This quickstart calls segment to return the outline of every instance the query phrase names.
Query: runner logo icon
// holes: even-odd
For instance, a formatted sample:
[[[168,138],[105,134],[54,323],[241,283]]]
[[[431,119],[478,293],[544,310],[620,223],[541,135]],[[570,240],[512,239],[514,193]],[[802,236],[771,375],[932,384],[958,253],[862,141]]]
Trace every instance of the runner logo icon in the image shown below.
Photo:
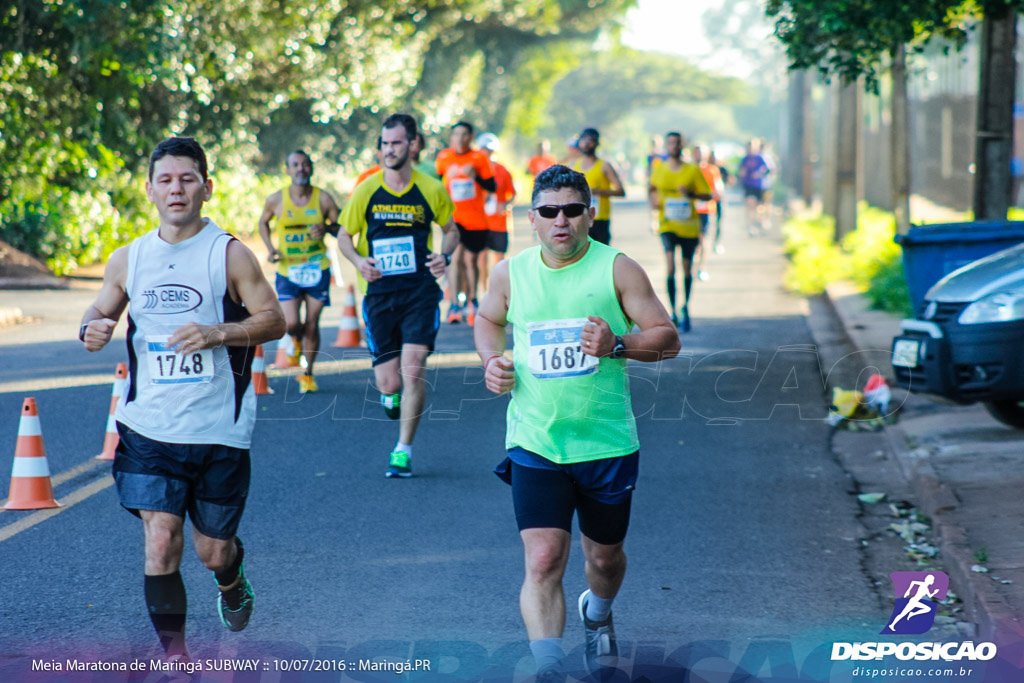
[[[880,633],[909,635],[926,633],[933,625],[937,609],[937,602],[944,599],[947,595],[949,580],[945,573],[937,571],[931,572],[894,572],[890,574],[895,594],[895,605],[887,625]]]

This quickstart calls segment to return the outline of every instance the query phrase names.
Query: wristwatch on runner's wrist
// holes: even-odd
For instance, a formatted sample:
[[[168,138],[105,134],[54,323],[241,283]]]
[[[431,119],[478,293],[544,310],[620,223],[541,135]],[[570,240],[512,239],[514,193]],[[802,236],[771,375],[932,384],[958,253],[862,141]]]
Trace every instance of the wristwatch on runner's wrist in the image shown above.
[[[84,342],[84,338],[88,327],[88,323],[86,323],[81,325],[79,336],[80,341]]]
[[[613,348],[611,353],[611,357],[616,359],[623,358],[626,352],[626,348],[622,337],[616,334],[615,340],[615,344]]]

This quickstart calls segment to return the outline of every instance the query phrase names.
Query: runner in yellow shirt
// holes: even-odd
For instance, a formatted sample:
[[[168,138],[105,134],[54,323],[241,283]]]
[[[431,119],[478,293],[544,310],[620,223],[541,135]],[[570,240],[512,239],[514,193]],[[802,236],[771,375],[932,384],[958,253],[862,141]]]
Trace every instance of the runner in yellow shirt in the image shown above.
[[[649,189],[650,206],[658,211],[659,221],[659,232],[666,255],[666,283],[673,322],[677,324],[682,332],[688,332],[691,327],[688,305],[693,284],[692,265],[694,254],[700,242],[701,230],[699,215],[695,209],[694,202],[712,200],[712,190],[697,165],[684,162],[682,158],[683,138],[679,132],[669,132],[665,138],[666,160],[652,168]],[[678,317],[676,311],[677,289],[676,285],[675,252],[677,247],[681,249],[684,280],[684,300]]]

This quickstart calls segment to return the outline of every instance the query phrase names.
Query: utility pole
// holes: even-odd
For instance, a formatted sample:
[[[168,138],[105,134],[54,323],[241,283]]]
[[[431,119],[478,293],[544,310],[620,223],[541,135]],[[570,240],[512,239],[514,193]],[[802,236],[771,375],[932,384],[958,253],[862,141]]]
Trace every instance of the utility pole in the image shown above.
[[[999,11],[989,8],[982,25],[980,75],[975,156],[974,198],[973,206],[976,219],[1005,220],[1011,199],[1012,181],[1010,164],[1012,157],[1014,90],[1012,86],[1016,81],[1015,45],[1016,41],[1016,13],[1004,5]]]

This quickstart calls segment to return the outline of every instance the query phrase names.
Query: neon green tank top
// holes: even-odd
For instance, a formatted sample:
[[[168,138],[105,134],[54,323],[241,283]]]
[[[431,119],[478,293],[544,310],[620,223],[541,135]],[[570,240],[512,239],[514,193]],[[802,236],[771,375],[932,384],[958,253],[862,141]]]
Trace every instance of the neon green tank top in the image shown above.
[[[525,250],[509,260],[510,295],[507,319],[513,326],[513,357],[516,381],[507,413],[506,448],[522,447],[561,465],[627,455],[639,448],[624,359],[585,357],[580,350],[579,335],[588,315],[598,316],[607,321],[614,335],[625,334],[632,328],[619,303],[614,286],[613,263],[620,251],[591,240],[583,258],[568,266],[554,270],[543,263],[540,246]]]
[[[579,157],[573,163],[573,170],[583,173],[591,189],[611,190],[611,184],[603,170],[604,161],[598,158],[591,168],[585,171],[582,168],[583,157]],[[594,220],[610,220],[611,202],[609,197],[605,195],[598,196],[592,195],[591,205],[597,209]]]
[[[313,241],[307,227],[325,221],[320,205],[320,189],[314,187],[308,202],[302,206],[296,206],[292,200],[288,188],[282,189],[282,214],[276,220],[275,227],[278,249],[281,255],[277,270],[283,277],[288,277],[302,286],[311,286],[321,281],[316,269],[325,270],[330,267],[323,239]]]

